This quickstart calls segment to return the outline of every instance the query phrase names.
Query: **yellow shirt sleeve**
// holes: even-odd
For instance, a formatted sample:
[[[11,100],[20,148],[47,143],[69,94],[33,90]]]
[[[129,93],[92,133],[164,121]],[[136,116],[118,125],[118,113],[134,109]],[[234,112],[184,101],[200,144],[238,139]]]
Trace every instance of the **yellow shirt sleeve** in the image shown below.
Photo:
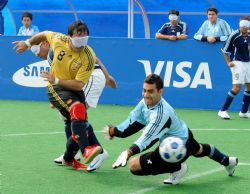
[[[53,51],[54,49],[55,43],[54,45],[55,37],[60,33],[50,31],[46,31],[45,34],[46,38],[49,43],[51,48],[52,48]]]

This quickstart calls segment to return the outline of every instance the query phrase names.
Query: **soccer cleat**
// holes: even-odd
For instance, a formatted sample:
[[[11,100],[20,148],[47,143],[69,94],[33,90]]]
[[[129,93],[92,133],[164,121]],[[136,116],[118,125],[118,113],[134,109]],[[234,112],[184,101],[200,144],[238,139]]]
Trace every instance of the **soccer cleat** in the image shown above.
[[[238,158],[236,157],[229,157],[229,165],[225,167],[227,172],[228,172],[228,175],[231,176],[233,175],[236,167],[238,163]]]
[[[227,111],[220,111],[217,113],[219,114],[217,115],[223,119],[230,119],[230,117]]]
[[[108,152],[104,149],[103,148],[103,153],[96,156],[93,160],[89,165],[87,168],[87,172],[88,171],[90,172],[95,170],[99,168],[104,160],[108,157]]]
[[[239,117],[242,118],[250,118],[250,113],[248,112],[245,113],[239,112]]]
[[[74,168],[74,170],[86,170],[87,168],[88,167],[77,160],[74,159],[70,162],[68,162],[63,159],[63,162],[61,162],[67,166],[70,166]]]
[[[181,178],[185,176],[188,170],[188,168],[186,164],[184,163],[181,164],[181,169],[178,171],[171,173],[170,172],[170,177],[162,182],[165,184],[171,184],[175,185],[180,183],[181,179]]]
[[[63,161],[63,156],[65,155],[62,155],[58,157],[59,158],[54,159],[54,162],[57,164],[63,165],[64,164]]]
[[[65,155],[62,155],[58,157],[59,158],[54,159],[54,162],[59,165],[63,165],[64,164],[63,161],[63,156]],[[80,161],[80,152],[77,152],[77,153],[74,158],[76,160]]]
[[[96,144],[95,145],[87,146],[84,150],[83,156],[84,158],[83,163],[87,164],[91,162],[97,155],[99,155],[102,150],[102,147]]]

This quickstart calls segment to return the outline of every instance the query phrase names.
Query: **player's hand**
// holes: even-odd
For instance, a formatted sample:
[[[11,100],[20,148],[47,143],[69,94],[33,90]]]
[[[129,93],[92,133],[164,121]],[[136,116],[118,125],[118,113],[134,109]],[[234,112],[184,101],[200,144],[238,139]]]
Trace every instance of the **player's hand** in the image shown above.
[[[52,84],[54,84],[55,80],[55,79],[54,75],[53,75],[46,71],[42,71],[40,75],[40,77],[46,78],[43,80],[46,81],[47,81],[51,83]]]
[[[182,39],[182,35],[177,35],[176,38],[178,39]]]
[[[114,169],[119,167],[123,167],[126,166],[128,158],[129,158],[128,155],[128,151],[126,150],[122,152],[119,156],[116,161],[112,166]]]
[[[216,38],[214,37],[207,37],[207,41],[210,43],[212,43],[216,42]]]
[[[117,88],[117,84],[115,80],[112,76],[109,76],[106,80],[106,84],[112,87],[113,88]]]
[[[229,62],[228,63],[228,67],[230,68],[235,66],[233,62],[231,61]]]
[[[102,130],[103,134],[105,139],[111,140],[113,138],[110,134],[110,128],[114,127],[111,125],[106,125]]]
[[[177,36],[171,35],[167,38],[170,40],[176,40],[177,38]]]
[[[187,35],[183,34],[179,35],[177,35],[177,39],[178,39],[182,40],[187,39]]]
[[[21,53],[26,51],[28,48],[28,47],[24,41],[15,41],[11,43],[14,45],[13,49],[16,50],[17,53]]]

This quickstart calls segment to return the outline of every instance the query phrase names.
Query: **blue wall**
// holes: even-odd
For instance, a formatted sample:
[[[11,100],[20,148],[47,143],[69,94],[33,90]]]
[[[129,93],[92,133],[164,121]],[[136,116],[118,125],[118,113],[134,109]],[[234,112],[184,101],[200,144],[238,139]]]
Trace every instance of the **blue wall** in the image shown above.
[[[89,44],[93,47],[97,55],[104,63],[107,67],[111,75],[115,77],[118,83],[118,89],[114,90],[110,88],[106,88],[100,100],[100,103],[107,104],[117,104],[134,105],[141,99],[142,81],[148,73],[154,72],[160,75],[164,79],[165,89],[164,97],[175,107],[180,108],[211,109],[219,109],[222,104],[229,89],[231,89],[231,73],[224,60],[221,51],[222,43],[211,44],[190,40],[173,42],[153,39],[133,39],[111,38],[90,38]],[[26,37],[0,37],[0,99],[7,99],[38,100],[47,100],[46,93],[45,83],[39,76],[39,71],[49,67],[45,62],[36,57],[29,51],[22,54],[16,54],[12,47],[12,42]],[[242,94],[238,94],[230,109],[239,110],[241,103]]]

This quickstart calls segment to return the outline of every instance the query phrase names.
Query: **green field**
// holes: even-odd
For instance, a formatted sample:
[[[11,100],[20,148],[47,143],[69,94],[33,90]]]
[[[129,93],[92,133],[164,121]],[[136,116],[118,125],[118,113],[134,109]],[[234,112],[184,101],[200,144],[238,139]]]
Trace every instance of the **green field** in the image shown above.
[[[217,111],[188,110],[178,109],[176,111],[180,117],[184,120],[192,130],[197,139],[201,142],[214,144],[222,151],[228,154],[239,158],[239,164],[233,177],[228,177],[224,168],[218,164],[207,158],[198,159],[191,157],[187,162],[189,169],[188,173],[181,184],[174,186],[169,186],[162,184],[163,180],[168,177],[168,173],[156,176],[146,176],[138,177],[130,174],[128,166],[121,168],[115,169],[110,168],[120,152],[129,147],[140,134],[124,139],[115,139],[111,141],[105,140],[100,132],[102,127],[106,124],[111,124],[115,125],[124,120],[129,112],[133,107],[126,106],[104,105],[100,105],[95,109],[89,110],[89,120],[92,124],[100,141],[109,153],[109,157],[98,170],[90,173],[82,171],[75,171],[68,167],[55,165],[52,160],[63,153],[66,141],[63,129],[63,123],[59,118],[57,111],[49,108],[48,102],[14,101],[8,101],[0,100],[0,193],[7,194],[65,193],[98,194],[123,194],[127,193],[134,194],[154,193],[189,194],[206,194],[210,193],[217,194],[248,194],[250,190],[250,119],[240,119],[237,112],[231,113],[232,120],[223,120],[217,117]]]

